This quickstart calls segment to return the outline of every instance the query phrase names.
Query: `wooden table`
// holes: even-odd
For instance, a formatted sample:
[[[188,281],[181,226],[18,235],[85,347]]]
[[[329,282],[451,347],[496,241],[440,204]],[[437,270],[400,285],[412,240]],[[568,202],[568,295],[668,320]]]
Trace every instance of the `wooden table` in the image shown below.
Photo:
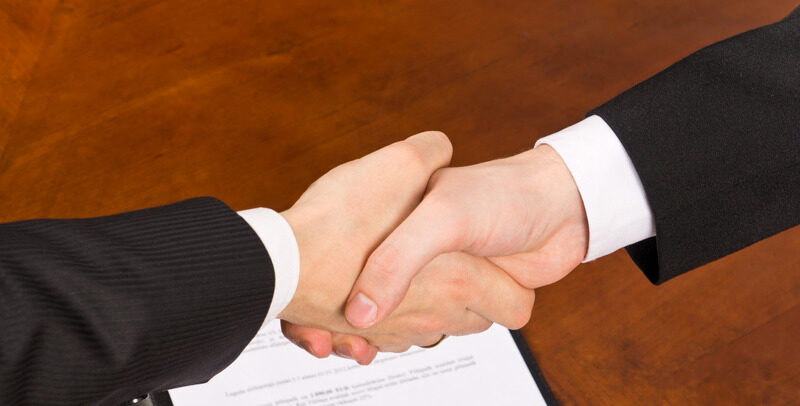
[[[94,216],[160,204],[199,195],[214,195],[237,209],[259,206],[286,209],[310,182],[334,166],[423,129],[440,129],[449,134],[455,146],[454,164],[463,165],[512,154],[532,146],[537,138],[580,120],[585,112],[698,48],[750,28],[778,20],[798,5],[796,0],[667,0],[411,1],[115,0],[4,0],[0,12],[0,221],[39,217]],[[558,398],[566,404],[796,404],[800,398],[800,228],[794,228],[659,287],[651,286],[622,251],[579,268],[562,282],[540,290],[534,315],[524,332]]]

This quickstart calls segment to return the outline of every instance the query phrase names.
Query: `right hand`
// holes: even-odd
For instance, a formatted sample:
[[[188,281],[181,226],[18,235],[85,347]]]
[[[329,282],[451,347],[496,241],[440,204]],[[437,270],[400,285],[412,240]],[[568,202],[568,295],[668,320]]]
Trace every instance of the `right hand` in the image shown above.
[[[454,336],[473,334],[486,330],[495,322],[512,329],[519,329],[529,321],[535,297],[534,291],[521,286],[502,269],[487,259],[462,253],[447,253],[434,259],[415,277],[408,292],[399,306],[386,320],[369,329],[359,331],[349,328],[335,333],[283,321],[282,328],[285,335],[292,341],[306,343],[303,347],[313,353],[308,347],[312,346],[317,350],[332,347],[338,355],[354,359],[362,364],[369,364],[377,351],[400,352],[406,351],[411,345],[426,346],[439,341],[443,335]]]
[[[432,173],[449,163],[453,151],[449,141],[443,133],[431,131],[418,134],[380,149],[359,159],[345,163],[331,170],[312,184],[291,208],[282,213],[294,232],[300,255],[300,272],[297,290],[289,304],[277,317],[301,325],[319,327],[334,331],[342,331],[349,328],[343,316],[342,310],[349,291],[361,270],[369,254],[411,211],[419,202]]]
[[[431,178],[425,198],[414,210],[371,254],[351,293],[345,314],[350,324],[359,329],[370,328],[387,318],[401,302],[413,278],[427,263],[445,252],[462,252],[484,257],[504,270],[524,287],[532,289],[552,283],[564,277],[582,261],[588,248],[588,225],[581,197],[568,169],[558,154],[548,144],[515,156],[461,168],[443,168]]]

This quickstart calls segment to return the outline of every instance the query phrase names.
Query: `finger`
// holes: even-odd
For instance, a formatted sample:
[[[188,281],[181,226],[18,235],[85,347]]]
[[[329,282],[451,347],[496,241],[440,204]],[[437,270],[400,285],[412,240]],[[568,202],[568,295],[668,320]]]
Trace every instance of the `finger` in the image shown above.
[[[535,298],[534,290],[525,288],[501,268],[485,258],[461,254],[472,262],[470,269],[473,273],[481,294],[470,295],[471,299],[468,306],[469,310],[510,329],[520,329],[529,321]]]
[[[332,337],[329,331],[308,327],[300,326],[281,319],[281,329],[283,333],[289,340],[314,356],[318,358],[325,358],[329,356],[332,350]]]
[[[368,328],[386,317],[401,301],[414,274],[431,258],[435,257],[441,241],[447,241],[447,224],[437,230],[439,235],[428,233],[430,243],[422,243],[407,233],[414,233],[432,219],[440,219],[440,214],[433,204],[427,203],[421,211],[418,206],[413,215],[401,224],[401,229],[394,232],[369,258],[364,271],[351,292],[345,314],[352,326],[359,328]],[[429,131],[412,136],[387,148],[405,148],[407,154],[421,161],[428,177],[436,170],[448,164],[452,155],[452,147],[446,136],[441,132]],[[405,263],[396,263],[399,258],[407,258],[405,254],[401,257],[396,254],[399,250],[404,250],[408,247],[427,247],[426,251],[418,253]]]
[[[437,334],[435,335],[430,335],[418,340],[415,344],[419,347],[424,348],[429,348],[436,345],[444,339],[445,335],[443,334]]]
[[[379,350],[377,347],[373,346],[369,346],[368,349],[369,349],[368,356],[365,357],[363,361],[359,360],[359,364],[364,365],[369,365],[375,359],[377,355]]]
[[[585,256],[579,239],[563,232],[555,234],[553,238],[540,248],[536,250],[503,257],[489,257],[488,259],[504,270],[522,286],[531,289],[535,289],[552,284],[562,279],[581,263]]]
[[[449,164],[452,154],[452,146],[447,138],[443,133],[435,131],[429,131],[414,135],[403,141],[391,145],[371,156],[375,158],[381,155],[381,161],[385,161],[381,154],[391,154],[403,157],[405,162],[420,162],[422,170],[421,174],[425,181],[438,169]],[[380,283],[381,275],[373,278],[369,275],[377,271],[368,271],[366,284],[368,289],[359,295],[357,291],[352,291],[349,300],[351,304],[347,306],[346,315],[353,326],[360,328],[368,328],[384,317],[391,309],[379,313],[375,302],[375,298],[370,296],[370,291],[375,291],[374,284]],[[394,308],[401,299],[406,289],[403,285],[408,285],[400,281],[390,296],[391,303],[387,307]],[[384,301],[380,297],[378,301]]]
[[[432,338],[441,337],[442,335],[455,336],[460,336],[474,334],[484,331],[490,327],[494,323],[481,315],[468,309],[469,301],[453,298],[464,307],[449,307],[446,317],[430,313],[419,314],[414,317],[409,324],[408,319],[404,321],[406,325],[410,325],[414,338],[410,342],[415,345],[422,346],[430,345]],[[392,321],[391,317],[381,325],[386,325]],[[468,289],[473,293],[476,289]],[[459,293],[467,297],[468,294]]]
[[[463,222],[457,220],[458,214],[442,205],[439,199],[426,197],[420,204],[386,239],[369,257],[351,292],[345,312],[346,319],[353,327],[363,329],[368,328],[380,322],[394,310],[403,299],[414,276],[429,262],[441,253],[457,250],[461,244]]]
[[[407,180],[421,175],[423,188],[427,183],[428,178],[438,169],[448,165],[452,157],[452,145],[444,133],[437,131],[427,131],[410,136],[404,140],[393,143],[365,156],[354,162],[365,163],[372,169],[400,173]],[[403,171],[397,171],[399,165]]]
[[[400,142],[400,144],[407,144],[412,147],[411,151],[419,158],[430,175],[438,169],[449,165],[453,151],[452,145],[448,138],[443,132],[437,131],[426,131],[410,136],[405,140]]]
[[[368,364],[374,358],[377,348],[370,345],[367,340],[359,336],[345,334],[333,333],[332,336],[334,353],[338,356],[345,358],[352,359],[363,365]]]

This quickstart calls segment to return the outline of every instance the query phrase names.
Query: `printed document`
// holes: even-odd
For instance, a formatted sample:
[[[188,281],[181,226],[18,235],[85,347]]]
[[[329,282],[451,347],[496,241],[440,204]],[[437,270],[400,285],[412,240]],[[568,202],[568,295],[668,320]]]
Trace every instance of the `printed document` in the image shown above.
[[[214,406],[227,405],[260,406],[388,406],[433,405],[481,406],[490,405],[546,405],[544,400],[509,331],[496,324],[484,333],[460,337],[449,337],[434,348],[426,349],[415,347],[405,353],[380,353],[370,366],[359,366],[353,361],[332,356],[322,360],[314,358],[285,339],[281,333],[278,320],[264,327],[234,363],[207,383],[169,391],[175,406]]]

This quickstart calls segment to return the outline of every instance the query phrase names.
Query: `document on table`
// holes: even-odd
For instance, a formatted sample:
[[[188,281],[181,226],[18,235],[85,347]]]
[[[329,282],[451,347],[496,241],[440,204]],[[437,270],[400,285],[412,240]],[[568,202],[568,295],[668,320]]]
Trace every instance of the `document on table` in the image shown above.
[[[544,398],[509,330],[496,325],[481,334],[459,337],[450,337],[434,348],[424,349],[415,347],[403,354],[381,353],[370,366],[359,366],[355,362],[335,357],[319,360],[302,351],[283,337],[277,320],[263,328],[234,363],[207,383],[169,391],[175,406],[208,406],[231,405],[258,406],[336,406],[340,405],[371,406],[444,405],[472,406],[499,405],[546,405]]]

